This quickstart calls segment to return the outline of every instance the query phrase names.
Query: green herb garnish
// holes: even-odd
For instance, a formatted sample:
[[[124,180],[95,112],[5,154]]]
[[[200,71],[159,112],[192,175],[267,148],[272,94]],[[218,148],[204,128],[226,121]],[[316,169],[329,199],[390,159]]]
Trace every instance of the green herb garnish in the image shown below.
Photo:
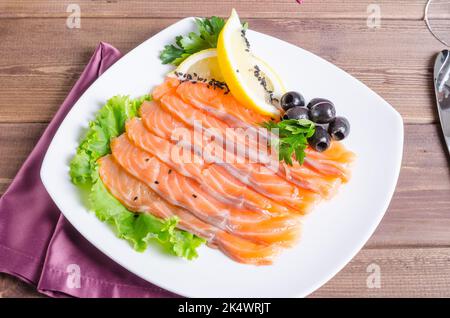
[[[217,47],[217,42],[219,34],[225,24],[225,20],[221,18],[213,16],[212,18],[195,19],[198,33],[192,32],[185,36],[177,36],[175,39],[175,44],[166,45],[160,56],[163,64],[172,64],[177,66],[189,56],[202,50]]]
[[[294,154],[296,160],[301,164],[303,164],[305,156],[305,150],[308,144],[308,138],[312,137],[315,131],[315,126],[312,121],[305,119],[287,119],[279,122],[271,121],[262,123],[262,126],[266,128],[279,137],[277,138],[270,138],[271,147],[278,150],[279,154],[279,161],[285,161],[288,165],[292,165],[292,158]]]

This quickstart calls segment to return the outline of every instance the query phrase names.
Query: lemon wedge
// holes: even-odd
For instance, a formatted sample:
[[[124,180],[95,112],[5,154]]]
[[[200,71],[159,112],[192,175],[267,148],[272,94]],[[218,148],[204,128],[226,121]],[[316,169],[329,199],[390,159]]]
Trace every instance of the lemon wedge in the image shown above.
[[[284,86],[279,77],[268,65],[252,55],[250,51],[250,47],[245,35],[245,31],[235,10],[233,9],[231,14],[220,34],[218,39],[217,52],[217,58],[222,75],[230,90],[234,97],[244,105],[266,115],[277,115],[280,113],[278,102],[280,98],[285,91]]]

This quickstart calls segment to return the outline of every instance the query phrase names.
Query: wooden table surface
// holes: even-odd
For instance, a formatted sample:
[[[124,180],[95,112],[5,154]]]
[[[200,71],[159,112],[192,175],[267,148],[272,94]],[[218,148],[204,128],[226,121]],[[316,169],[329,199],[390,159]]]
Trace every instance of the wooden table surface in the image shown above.
[[[180,0],[176,1],[116,0],[26,1],[0,0],[0,193],[4,192],[24,160],[76,80],[99,41],[107,41],[125,53],[160,30],[185,16],[227,16],[234,6],[242,18],[249,21],[251,28],[293,43],[321,56],[358,78],[383,97],[402,114],[405,125],[405,140],[403,164],[395,195],[385,216],[375,233],[355,258],[336,276],[311,296],[316,297],[341,297],[450,296],[450,178],[449,161],[442,144],[432,84],[432,67],[435,54],[444,48],[428,31],[422,18],[426,0],[307,0],[300,6],[295,0],[207,1]],[[7,275],[0,274],[0,297],[33,297],[39,295],[34,289]],[[68,3],[77,3],[81,9],[81,29],[69,29],[66,25]],[[381,12],[381,28],[369,28],[367,21],[372,2],[379,5]],[[434,16],[435,25],[444,30],[450,26],[450,12]],[[380,270],[380,289],[367,283],[374,267]]]

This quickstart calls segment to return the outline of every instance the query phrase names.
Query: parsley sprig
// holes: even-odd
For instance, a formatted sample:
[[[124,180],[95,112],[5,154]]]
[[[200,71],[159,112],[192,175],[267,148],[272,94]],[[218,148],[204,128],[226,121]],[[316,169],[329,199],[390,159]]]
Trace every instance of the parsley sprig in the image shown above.
[[[287,119],[279,122],[271,121],[262,123],[261,125],[279,137],[278,138],[274,137],[270,138],[270,145],[273,149],[277,149],[279,153],[279,160],[285,162],[289,165],[293,165],[292,160],[294,154],[299,164],[303,164],[305,156],[305,150],[308,144],[308,138],[312,137],[315,131],[315,126],[312,121],[305,119]]]
[[[178,65],[188,57],[193,54],[205,49],[216,48],[219,34],[225,24],[225,20],[221,18],[213,16],[214,17],[201,19],[197,18],[195,22],[197,26],[197,32],[191,32],[187,35],[183,36],[177,36],[175,39],[175,44],[166,45],[160,55],[163,64],[172,64],[176,66]]]

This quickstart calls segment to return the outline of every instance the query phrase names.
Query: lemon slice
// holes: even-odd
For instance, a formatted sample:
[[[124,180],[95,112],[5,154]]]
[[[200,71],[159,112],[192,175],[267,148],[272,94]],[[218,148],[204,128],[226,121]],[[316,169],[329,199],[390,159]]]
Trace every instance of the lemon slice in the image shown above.
[[[193,80],[200,78],[209,80],[213,79],[219,81],[224,81],[224,78],[221,72],[217,56],[217,50],[213,48],[211,49],[206,49],[192,55],[185,60],[173,71],[168,74],[169,76],[176,77],[182,77],[186,74],[190,74]],[[266,80],[266,86],[268,90],[272,91],[274,96],[281,96],[285,91],[284,86],[276,73],[268,64],[258,57],[251,55],[253,65],[258,65],[261,74]]]
[[[278,115],[280,111],[278,103],[279,99],[285,90],[281,81],[273,70],[260,60],[254,57],[251,53],[248,41],[245,36],[245,31],[235,10],[233,9],[231,14],[220,34],[218,39],[217,56],[221,72],[233,96],[244,105],[266,115]]]
[[[169,76],[178,77],[182,77],[185,75],[190,74],[193,80],[198,79],[205,79],[209,80],[214,79],[214,80],[223,82],[224,80],[217,59],[217,53],[216,49],[212,48],[213,49],[206,49],[196,53],[190,56],[179,65],[173,72],[169,73]]]

